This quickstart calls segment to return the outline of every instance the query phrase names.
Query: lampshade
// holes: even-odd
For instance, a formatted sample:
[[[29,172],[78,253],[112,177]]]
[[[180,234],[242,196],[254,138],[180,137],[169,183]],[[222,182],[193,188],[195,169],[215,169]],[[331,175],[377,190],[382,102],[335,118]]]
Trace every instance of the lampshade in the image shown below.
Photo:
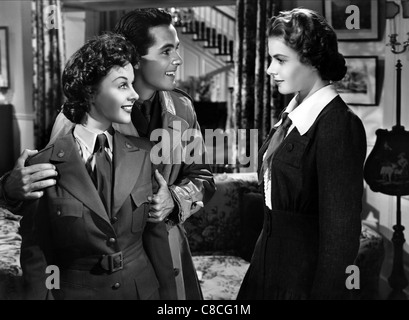
[[[398,5],[393,1],[387,1],[386,4],[386,19],[392,19],[399,13],[400,9],[399,5]],[[407,6],[409,0],[402,0],[402,6],[404,1],[405,1]]]

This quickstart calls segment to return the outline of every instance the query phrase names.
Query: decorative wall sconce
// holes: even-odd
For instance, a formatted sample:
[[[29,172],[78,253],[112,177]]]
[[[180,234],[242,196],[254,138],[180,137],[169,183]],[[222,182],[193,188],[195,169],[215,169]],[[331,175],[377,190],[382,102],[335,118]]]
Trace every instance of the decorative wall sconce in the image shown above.
[[[391,33],[389,36],[390,40],[386,45],[391,47],[391,52],[395,54],[399,54],[405,52],[407,47],[409,46],[409,32],[407,33],[408,39],[402,43],[399,42],[397,38],[398,36],[396,29],[395,19],[396,15],[400,12],[400,6],[393,1],[386,1],[386,19],[390,20],[391,28]],[[402,14],[403,18],[409,18],[409,0],[401,0],[402,10]],[[400,50],[396,47],[402,47]]]
[[[395,33],[388,36],[390,37],[389,43],[386,45],[391,47],[391,52],[395,54],[399,54],[405,52],[407,47],[409,46],[409,32],[407,33],[408,37],[408,40],[407,40],[402,43],[398,42],[397,38],[398,34]],[[397,49],[398,46],[402,46],[402,49],[400,50]]]

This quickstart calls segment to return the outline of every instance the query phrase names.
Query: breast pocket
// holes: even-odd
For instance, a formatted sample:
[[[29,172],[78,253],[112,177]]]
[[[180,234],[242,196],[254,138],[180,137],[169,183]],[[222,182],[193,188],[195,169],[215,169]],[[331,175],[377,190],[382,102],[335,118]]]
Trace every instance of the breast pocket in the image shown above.
[[[131,194],[132,206],[132,227],[131,229],[133,233],[141,232],[145,226],[150,206],[148,200],[148,196],[152,196],[152,185],[149,181],[149,183],[139,186],[135,187]]]
[[[86,235],[87,234],[83,217],[83,204],[77,200],[69,198],[55,198],[50,200],[49,205],[50,218],[56,246],[63,247],[84,243]]]
[[[284,140],[283,144],[278,151],[274,159],[275,160],[283,164],[291,166],[291,167],[300,168],[303,157],[309,141],[308,137],[300,137],[305,139],[297,140],[287,140],[289,141]]]

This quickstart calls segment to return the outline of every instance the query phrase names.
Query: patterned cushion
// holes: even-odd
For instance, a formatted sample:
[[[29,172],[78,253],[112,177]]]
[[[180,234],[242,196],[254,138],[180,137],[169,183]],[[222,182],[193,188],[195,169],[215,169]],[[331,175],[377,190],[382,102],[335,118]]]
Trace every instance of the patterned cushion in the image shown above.
[[[245,190],[258,190],[256,173],[243,173],[225,174],[216,174],[214,179],[217,187],[217,190],[214,196],[204,208],[192,216],[184,223],[192,253],[214,253],[221,252],[224,254],[237,254],[240,248],[241,222],[239,218],[241,203],[241,196]]]
[[[197,271],[203,294],[205,300],[235,300],[237,296],[241,283],[250,263],[238,257],[230,256],[216,256],[194,256],[193,261]]]
[[[22,289],[22,272],[19,259],[20,255],[21,236],[18,233],[20,217],[13,214],[6,209],[0,208],[0,300],[13,300],[21,298]]]
[[[0,274],[12,274],[10,275],[18,276],[22,274],[21,269],[19,258],[20,252],[21,237],[18,233],[19,226],[20,216],[16,216],[6,209],[0,208]]]

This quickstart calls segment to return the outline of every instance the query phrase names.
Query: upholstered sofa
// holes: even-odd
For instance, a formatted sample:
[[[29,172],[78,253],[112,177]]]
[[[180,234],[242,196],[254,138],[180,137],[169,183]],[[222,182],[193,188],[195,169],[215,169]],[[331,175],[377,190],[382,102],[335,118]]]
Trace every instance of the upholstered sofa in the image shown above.
[[[188,219],[185,223],[185,227],[190,244],[194,262],[200,278],[204,298],[211,300],[230,300],[236,298],[241,282],[249,265],[252,253],[263,223],[263,199],[257,184],[257,178],[255,173],[227,173],[215,175],[217,190],[215,195],[205,208]],[[382,236],[369,227],[363,220],[359,253],[355,263],[360,268],[360,279],[361,289],[352,291],[354,298],[359,299],[378,299],[378,288],[379,276],[384,257],[384,242]]]
[[[263,220],[262,205],[262,198],[257,185],[256,175],[252,173],[224,173],[215,175],[217,190],[215,195],[205,208],[191,217],[185,222],[185,226],[193,255],[193,259],[200,278],[204,298],[208,300],[231,300],[235,299],[242,280],[249,265],[254,246],[260,232]],[[20,217],[13,214],[4,208],[0,208],[0,299],[21,299],[22,275],[19,259],[21,239],[18,230]],[[356,263],[360,268],[361,282],[361,289],[354,293],[357,299],[377,299],[379,274],[384,256],[383,238],[375,231],[363,224],[361,236],[361,244]]]
[[[11,299],[9,300],[21,299],[22,275],[19,258],[20,254],[21,237],[18,233],[19,223],[21,217],[13,214],[9,211],[0,207],[0,300]]]

